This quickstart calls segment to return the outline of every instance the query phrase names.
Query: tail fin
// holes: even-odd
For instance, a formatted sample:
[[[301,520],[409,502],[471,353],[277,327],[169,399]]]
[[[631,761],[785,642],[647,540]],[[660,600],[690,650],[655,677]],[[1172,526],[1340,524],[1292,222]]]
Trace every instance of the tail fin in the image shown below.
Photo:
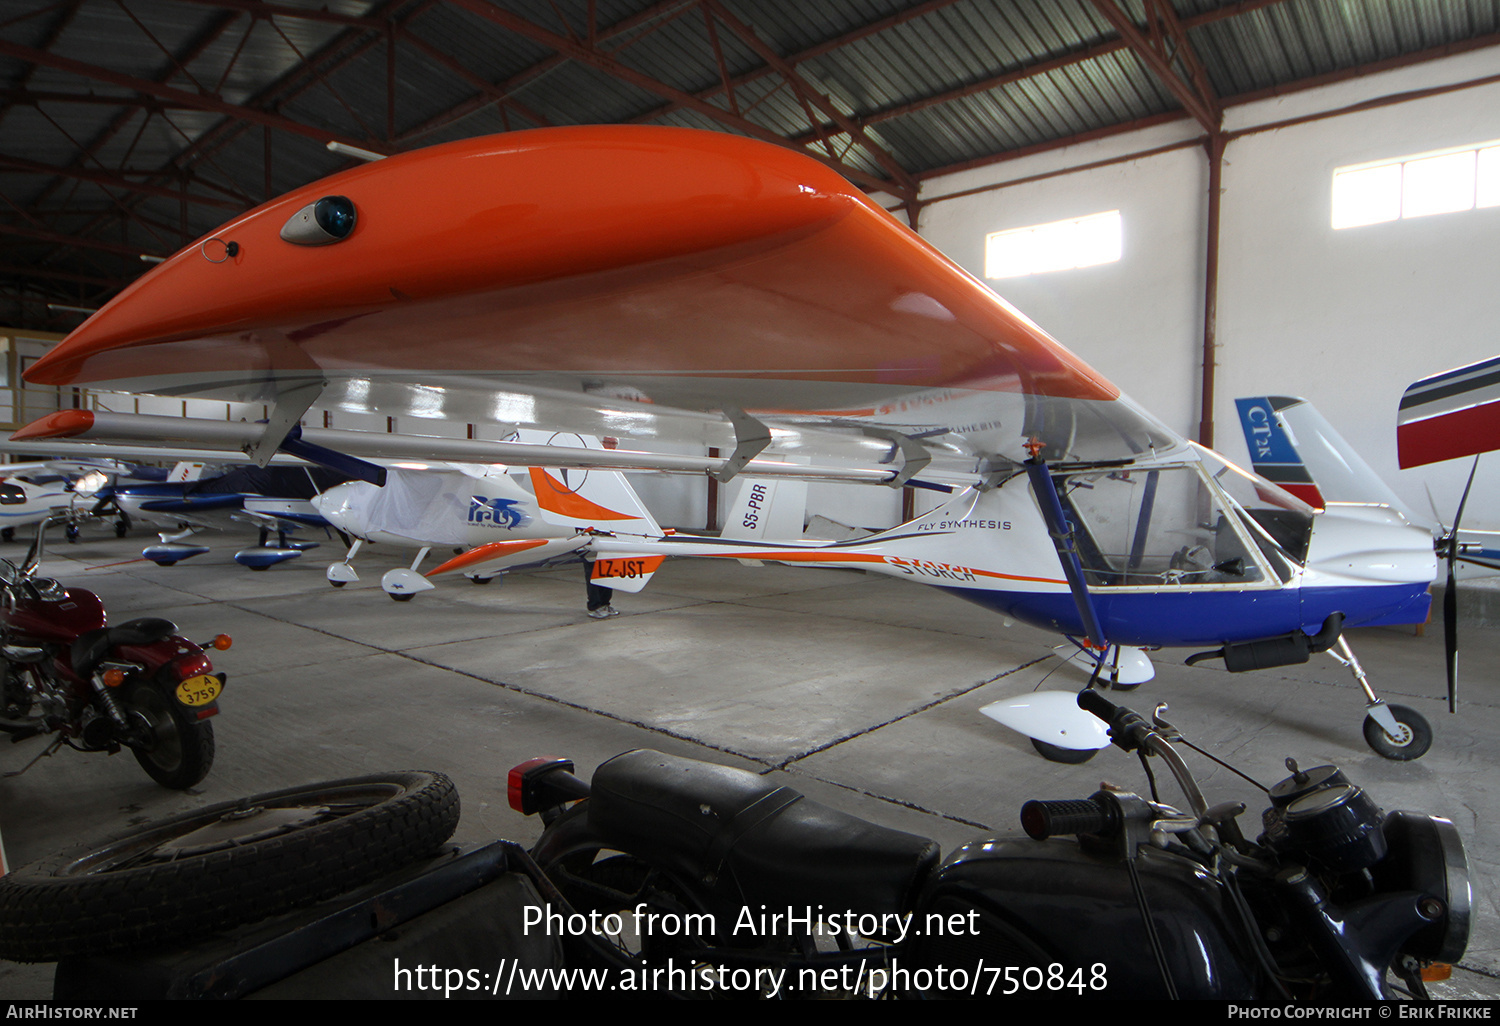
[[[206,466],[204,463],[183,461],[176,464],[165,479],[172,483],[182,483],[196,481],[201,478]]]
[[[558,471],[532,467],[529,472],[538,507],[544,519],[557,526],[581,528],[614,529],[655,536],[661,535],[661,530],[622,473],[615,471]]]
[[[590,470],[586,471],[530,468],[529,475],[539,510],[546,521],[557,526],[583,529],[592,528],[658,536],[663,533],[624,475],[617,471]],[[572,448],[603,449],[604,445],[595,437],[568,433],[522,430],[517,432],[517,440],[530,444],[545,444]]]
[[[1412,519],[1410,512],[1396,495],[1309,401],[1293,397],[1254,397],[1235,400],[1254,471],[1315,506],[1324,507],[1327,501],[1378,503],[1388,505]]]
[[[807,499],[807,482],[795,479],[771,479],[745,478],[740,481],[739,489],[727,515],[721,535],[723,539],[792,541],[802,537]]]

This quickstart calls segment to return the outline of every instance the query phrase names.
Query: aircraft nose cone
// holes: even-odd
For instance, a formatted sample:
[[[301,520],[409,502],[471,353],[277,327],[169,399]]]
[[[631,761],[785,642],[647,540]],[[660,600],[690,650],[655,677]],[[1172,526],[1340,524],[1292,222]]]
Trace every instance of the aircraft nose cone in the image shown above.
[[[333,486],[309,500],[314,508],[336,529],[353,533],[361,533],[363,526],[362,522],[363,518],[357,515],[356,497],[358,486],[348,483]]]

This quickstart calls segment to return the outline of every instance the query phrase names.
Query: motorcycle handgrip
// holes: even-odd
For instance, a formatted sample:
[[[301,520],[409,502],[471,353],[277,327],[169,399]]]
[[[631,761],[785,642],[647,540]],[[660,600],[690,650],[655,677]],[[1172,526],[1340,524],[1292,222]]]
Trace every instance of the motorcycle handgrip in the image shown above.
[[[1130,709],[1116,705],[1091,688],[1085,688],[1078,694],[1077,701],[1079,707],[1101,719],[1109,726],[1112,743],[1126,751],[1132,751],[1140,744],[1139,732],[1150,731],[1151,727],[1144,719]]]
[[[1102,834],[1112,832],[1118,825],[1120,815],[1116,806],[1093,798],[1061,800],[1033,800],[1026,802],[1021,811],[1021,822],[1024,830],[1032,839],[1043,840],[1055,836],[1081,834]]]

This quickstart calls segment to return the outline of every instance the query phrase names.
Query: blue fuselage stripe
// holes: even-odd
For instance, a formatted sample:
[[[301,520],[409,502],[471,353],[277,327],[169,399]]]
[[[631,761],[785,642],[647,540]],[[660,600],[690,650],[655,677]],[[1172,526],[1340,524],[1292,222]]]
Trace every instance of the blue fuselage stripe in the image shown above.
[[[1285,635],[1298,626],[1314,633],[1332,612],[1344,613],[1346,627],[1420,623],[1427,621],[1430,596],[1424,584],[1397,584],[1332,588],[1277,589],[1258,592],[1236,591],[1197,591],[1114,594],[1103,588],[1091,591],[1108,641],[1128,645],[1182,647],[1244,642]],[[1085,632],[1070,594],[999,591],[962,588],[944,588],[955,595],[1032,626],[1079,637]]]

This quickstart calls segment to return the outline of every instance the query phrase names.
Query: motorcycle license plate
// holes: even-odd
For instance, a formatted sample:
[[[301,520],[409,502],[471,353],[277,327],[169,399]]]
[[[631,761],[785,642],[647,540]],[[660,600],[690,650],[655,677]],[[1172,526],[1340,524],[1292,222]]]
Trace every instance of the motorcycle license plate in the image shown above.
[[[176,687],[176,697],[182,704],[193,707],[205,706],[216,700],[222,691],[222,683],[216,675],[202,674],[184,680]]]

